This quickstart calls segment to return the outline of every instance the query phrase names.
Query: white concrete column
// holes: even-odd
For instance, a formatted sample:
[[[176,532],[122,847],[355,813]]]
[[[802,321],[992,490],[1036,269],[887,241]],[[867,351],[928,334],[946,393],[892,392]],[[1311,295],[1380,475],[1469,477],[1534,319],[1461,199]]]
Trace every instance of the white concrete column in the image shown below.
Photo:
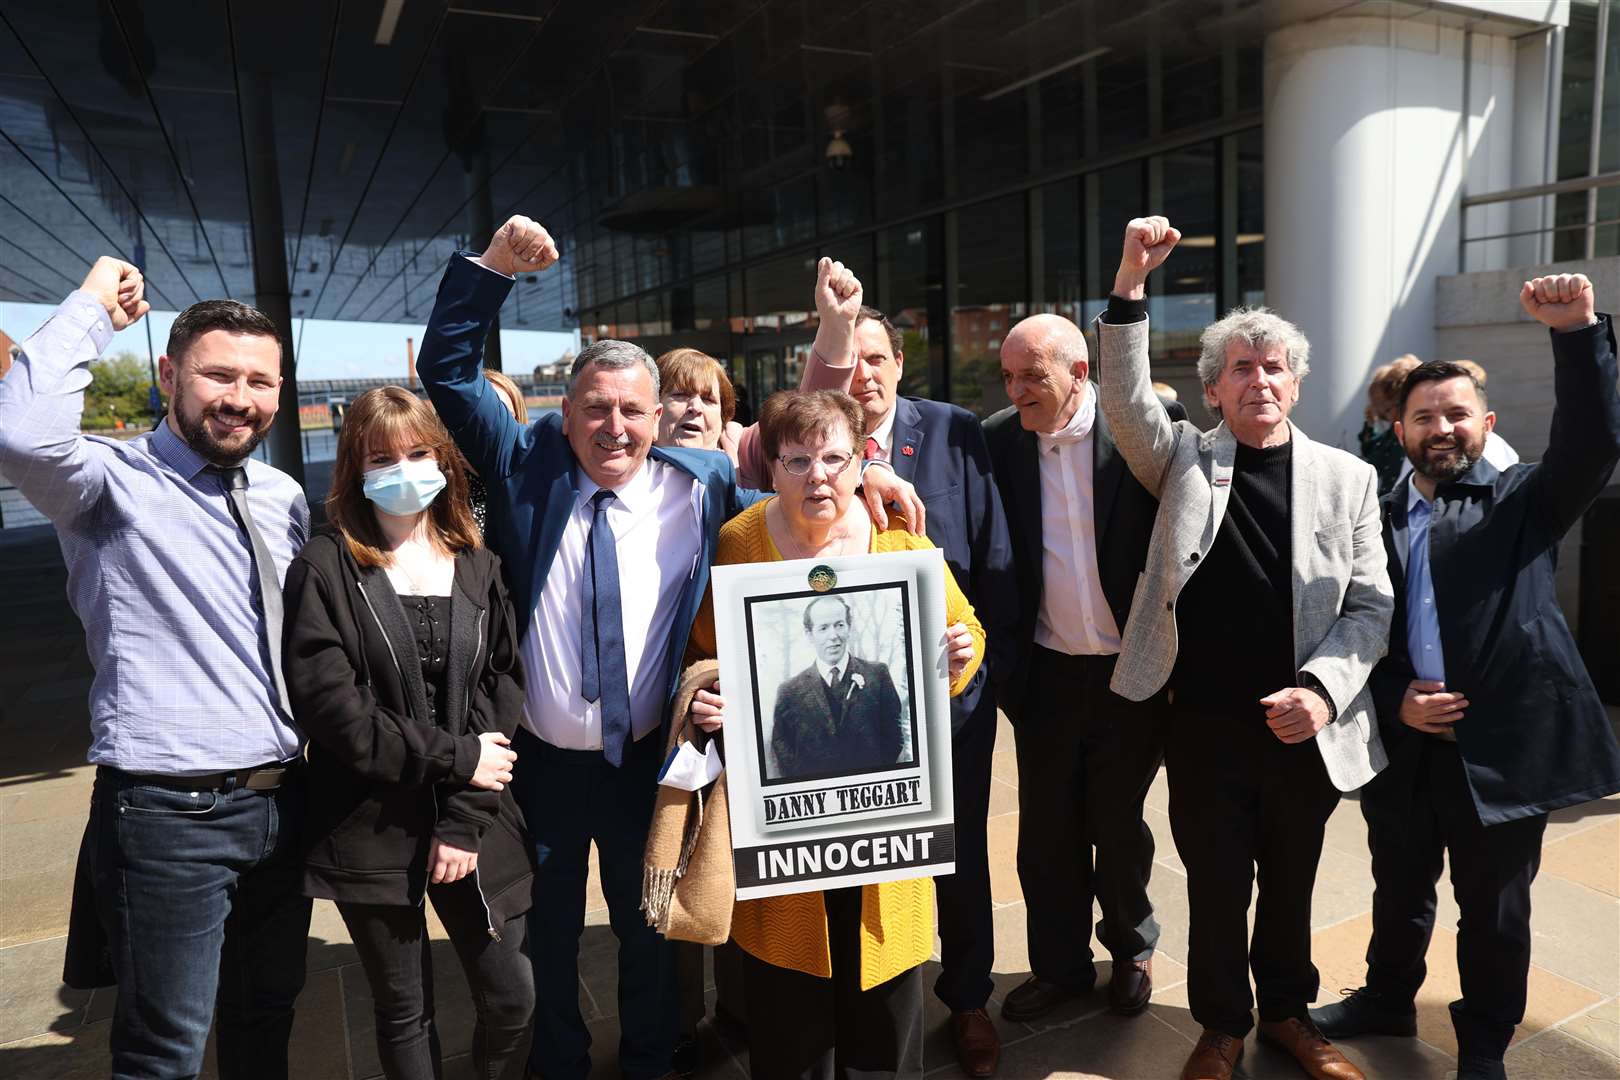
[[[1298,24],[1273,32],[1265,44],[1265,127],[1266,303],[1300,326],[1312,343],[1312,372],[1304,383],[1295,419],[1313,438],[1352,449],[1361,421],[1366,381],[1373,367],[1405,352],[1434,359],[1434,279],[1459,270],[1460,198],[1472,161],[1480,166],[1479,191],[1509,186],[1514,52],[1504,39],[1440,25],[1437,20],[1343,16]]]

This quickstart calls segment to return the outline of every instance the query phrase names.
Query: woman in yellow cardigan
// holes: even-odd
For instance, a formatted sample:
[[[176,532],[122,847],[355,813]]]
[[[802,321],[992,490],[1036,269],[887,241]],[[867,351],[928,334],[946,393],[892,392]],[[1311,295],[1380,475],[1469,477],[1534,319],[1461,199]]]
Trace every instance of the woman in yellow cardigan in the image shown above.
[[[856,1073],[863,1077],[920,1076],[923,999],[919,969],[932,949],[934,898],[931,878],[917,879],[736,902],[732,935],[745,954],[744,984],[749,1006],[750,1060],[753,1074],[766,1080],[794,1077],[825,1080]],[[722,527],[715,563],[730,564],[930,548],[929,540],[895,528],[878,531],[854,496],[861,468],[856,448],[864,443],[864,413],[851,396],[835,391],[788,391],[771,396],[760,411],[759,432],[778,496],[750,508]],[[965,690],[984,655],[984,630],[947,569],[947,651],[952,696]],[[688,660],[715,656],[712,600],[706,598],[692,633]],[[699,693],[692,710],[699,723],[712,731],[720,726],[724,703],[716,689]]]

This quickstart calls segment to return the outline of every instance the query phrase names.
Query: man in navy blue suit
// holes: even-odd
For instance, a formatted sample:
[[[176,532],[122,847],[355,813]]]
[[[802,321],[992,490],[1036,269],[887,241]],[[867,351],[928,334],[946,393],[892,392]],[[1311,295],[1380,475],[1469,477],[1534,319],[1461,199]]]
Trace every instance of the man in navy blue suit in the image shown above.
[[[901,333],[881,311],[862,305],[858,281],[854,297],[835,297],[828,287],[831,263],[822,259],[815,293],[821,323],[803,383],[826,386],[831,374],[847,364],[849,390],[866,415],[865,460],[889,462],[901,479],[912,482],[927,509],[926,534],[943,555],[986,630],[988,662],[966,691],[952,701],[956,873],[936,879],[943,964],[934,992],[951,1010],[950,1028],[961,1067],[970,1077],[992,1076],[999,1062],[999,1038],[985,1008],[991,990],[994,947],[986,830],[996,723],[996,695],[991,685],[1009,671],[1017,593],[1008,528],[981,425],[972,413],[948,403],[898,395],[904,360]]]
[[[482,256],[454,255],[442,281],[417,365],[432,403],[489,492],[486,539],[501,559],[519,624],[519,650],[526,677],[526,716],[517,737],[514,788],[540,863],[529,921],[537,1000],[530,1069],[552,1080],[588,1076],[590,1037],[578,1008],[577,944],[583,928],[590,845],[598,848],[602,888],[619,946],[620,1072],[633,1080],[669,1072],[678,1021],[672,951],[639,912],[642,863],[664,740],[660,736],[722,524],[761,496],[740,486],[724,453],[653,447],[660,411],[657,367],[645,351],[626,341],[598,341],[575,358],[562,411],[521,427],[480,372],[484,340],[517,275],[544,270],[559,259],[557,247],[543,227],[519,215],[500,227]],[[869,506],[895,486],[869,483]]]
[[[481,257],[453,256],[439,291],[417,366],[432,402],[490,493],[487,539],[503,560],[519,625],[527,697],[525,723],[513,745],[520,759],[514,786],[539,858],[529,930],[537,993],[530,1069],[552,1080],[588,1076],[590,1037],[578,1008],[577,945],[583,926],[590,845],[598,845],[602,887],[619,947],[620,1071],[629,1078],[667,1074],[676,1037],[674,963],[668,944],[648,926],[639,909],[642,858],[663,746],[658,736],[707,575],[719,526],[758,496],[740,489],[723,454],[653,448],[659,412],[657,369],[645,352],[626,342],[598,341],[576,358],[562,411],[521,428],[480,375],[482,343],[517,274],[543,270],[558,259],[557,247],[542,226],[516,217],[499,230]]]

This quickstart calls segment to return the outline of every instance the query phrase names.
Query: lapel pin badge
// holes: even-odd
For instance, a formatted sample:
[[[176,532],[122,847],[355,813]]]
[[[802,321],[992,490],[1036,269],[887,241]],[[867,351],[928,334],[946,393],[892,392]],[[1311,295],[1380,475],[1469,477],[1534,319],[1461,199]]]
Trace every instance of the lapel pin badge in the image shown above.
[[[824,593],[836,587],[837,581],[836,573],[828,565],[822,564],[812,568],[808,575],[808,583],[811,589],[819,593]]]
[[[909,457],[914,455],[915,451],[912,445],[907,445],[902,448],[901,453],[905,456]]]

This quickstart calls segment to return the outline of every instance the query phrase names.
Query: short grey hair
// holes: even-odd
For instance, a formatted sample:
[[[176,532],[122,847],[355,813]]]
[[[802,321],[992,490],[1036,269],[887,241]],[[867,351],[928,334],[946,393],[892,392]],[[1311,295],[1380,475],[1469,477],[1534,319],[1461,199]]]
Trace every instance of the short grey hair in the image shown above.
[[[1239,307],[1204,329],[1200,337],[1200,354],[1197,364],[1197,372],[1204,387],[1214,386],[1224,370],[1228,349],[1233,342],[1239,341],[1264,352],[1274,345],[1284,346],[1291,372],[1296,380],[1302,380],[1309,372],[1309,342],[1297,326],[1263,307]]]
[[[574,360],[569,375],[568,394],[571,399],[578,379],[587,366],[592,365],[605,370],[623,370],[639,364],[645,367],[651,377],[655,399],[660,396],[660,378],[656,362],[646,351],[634,343],[612,339],[605,339],[596,342],[582,350]]]

